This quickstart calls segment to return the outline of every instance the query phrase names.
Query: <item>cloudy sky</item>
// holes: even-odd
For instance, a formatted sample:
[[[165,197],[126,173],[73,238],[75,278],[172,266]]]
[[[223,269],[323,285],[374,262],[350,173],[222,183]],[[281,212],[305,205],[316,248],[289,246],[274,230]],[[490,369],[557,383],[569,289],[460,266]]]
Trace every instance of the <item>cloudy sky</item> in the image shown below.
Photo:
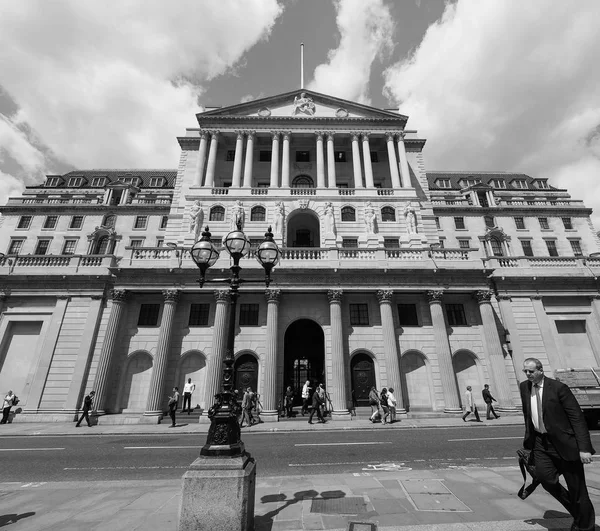
[[[408,124],[428,140],[425,153],[427,169],[520,171],[535,177],[545,177],[595,209],[594,224],[600,230],[600,1],[557,2],[550,0],[180,0],[171,3],[157,0],[122,0],[107,3],[88,0],[0,0],[0,205],[27,185],[41,182],[46,173],[63,173],[74,168],[177,168],[178,146],[175,137],[194,124],[199,106],[224,106],[299,88],[299,42],[305,42],[305,79],[307,88],[379,107],[397,107],[410,118]]]

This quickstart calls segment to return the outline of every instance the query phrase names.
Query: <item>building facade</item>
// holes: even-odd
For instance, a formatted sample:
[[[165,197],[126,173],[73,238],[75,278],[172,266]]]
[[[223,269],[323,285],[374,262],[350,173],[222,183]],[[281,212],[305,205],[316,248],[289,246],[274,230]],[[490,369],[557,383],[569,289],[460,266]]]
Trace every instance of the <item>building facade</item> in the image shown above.
[[[600,366],[600,246],[588,208],[542,178],[513,173],[427,172],[423,155],[425,140],[406,126],[408,118],[393,110],[382,110],[306,90],[288,93],[225,108],[210,108],[197,115],[199,126],[177,139],[182,149],[177,170],[86,170],[51,176],[1,207],[0,254],[0,390],[13,389],[20,398],[17,421],[73,421],[84,395],[94,388],[100,423],[160,422],[170,390],[191,378],[197,384],[192,405],[207,410],[219,389],[230,298],[225,284],[198,284],[199,272],[188,253],[206,225],[217,248],[238,220],[255,248],[270,225],[283,255],[268,289],[256,282],[242,285],[235,324],[236,388],[251,386],[260,394],[265,420],[276,420],[279,401],[288,384],[298,392],[306,379],[326,384],[336,416],[346,417],[353,407],[366,405],[369,387],[394,387],[401,415],[459,414],[466,385],[472,385],[476,398],[488,382],[502,412],[518,412],[522,361],[530,355],[541,359],[547,369]],[[243,278],[258,280],[265,274],[251,252],[241,263]],[[227,276],[230,260],[224,251],[206,278]]]

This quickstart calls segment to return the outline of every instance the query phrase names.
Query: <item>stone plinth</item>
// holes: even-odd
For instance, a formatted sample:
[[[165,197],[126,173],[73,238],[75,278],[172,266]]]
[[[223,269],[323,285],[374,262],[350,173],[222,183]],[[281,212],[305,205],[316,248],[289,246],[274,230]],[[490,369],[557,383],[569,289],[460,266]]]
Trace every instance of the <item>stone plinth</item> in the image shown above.
[[[279,420],[279,415],[277,410],[264,410],[260,412],[260,417],[263,422],[278,422]]]
[[[195,460],[183,477],[182,493],[179,514],[178,531],[244,531],[254,529],[254,515],[256,468],[255,462],[247,452],[234,458],[202,457]]]

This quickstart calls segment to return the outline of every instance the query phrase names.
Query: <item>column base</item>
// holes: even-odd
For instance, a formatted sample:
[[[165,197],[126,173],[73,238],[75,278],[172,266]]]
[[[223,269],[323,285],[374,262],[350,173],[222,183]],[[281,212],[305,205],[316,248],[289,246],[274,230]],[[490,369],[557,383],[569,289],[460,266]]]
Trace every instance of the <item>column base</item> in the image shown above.
[[[140,417],[139,424],[159,424],[164,417],[163,412],[146,412]]]
[[[350,411],[346,410],[334,410],[331,412],[331,416],[332,420],[338,419],[342,420],[351,420],[352,418]]]
[[[264,410],[260,413],[260,417],[263,422],[277,422],[279,421],[279,417],[278,412],[277,410]]]
[[[512,413],[517,413],[522,411],[522,409],[515,406],[497,406],[493,409],[499,412]],[[487,408],[483,408],[484,410]]]
[[[405,408],[397,408],[396,410],[396,414],[397,416],[401,416],[407,418],[408,414]]]
[[[459,408],[444,408],[444,413],[451,414],[463,414],[464,412],[462,408],[458,407]]]

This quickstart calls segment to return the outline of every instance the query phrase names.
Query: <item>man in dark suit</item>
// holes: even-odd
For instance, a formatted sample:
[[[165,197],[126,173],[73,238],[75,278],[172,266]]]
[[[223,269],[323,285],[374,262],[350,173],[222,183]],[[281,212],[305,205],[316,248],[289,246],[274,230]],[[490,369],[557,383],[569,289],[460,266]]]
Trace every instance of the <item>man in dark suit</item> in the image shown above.
[[[538,359],[529,358],[524,361],[523,370],[528,380],[520,383],[520,391],[526,428],[524,442],[524,447],[533,451],[537,476],[545,490],[557,499],[574,518],[571,531],[592,531],[595,527],[595,513],[587,490],[583,465],[590,463],[595,452],[583,413],[568,386],[556,380],[544,376],[542,363]],[[559,483],[559,477],[562,473],[568,490]]]
[[[487,407],[487,411],[486,416],[487,420],[491,420],[491,416],[493,413],[494,418],[498,419],[500,417],[496,413],[493,407],[493,402],[496,402],[496,400],[491,394],[488,384],[485,384],[482,392],[482,396],[485,403]]]
[[[75,427],[80,427],[81,422],[85,419],[87,423],[88,427],[92,427],[92,423],[90,422],[89,415],[89,411],[91,410],[94,394],[95,396],[95,391],[91,390],[89,394],[85,397],[83,405],[82,414],[77,423]]]

